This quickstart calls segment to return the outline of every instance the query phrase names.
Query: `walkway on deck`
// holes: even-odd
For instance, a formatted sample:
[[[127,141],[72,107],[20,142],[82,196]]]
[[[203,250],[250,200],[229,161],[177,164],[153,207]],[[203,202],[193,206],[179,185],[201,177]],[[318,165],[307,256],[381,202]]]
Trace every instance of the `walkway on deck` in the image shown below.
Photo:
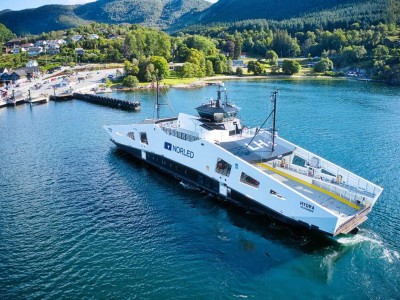
[[[264,172],[273,177],[277,180],[316,202],[317,203],[341,216],[349,216],[354,214],[361,208],[354,204],[344,199],[339,196],[321,188],[290,175],[283,172],[263,163],[260,163],[256,165],[261,168]]]

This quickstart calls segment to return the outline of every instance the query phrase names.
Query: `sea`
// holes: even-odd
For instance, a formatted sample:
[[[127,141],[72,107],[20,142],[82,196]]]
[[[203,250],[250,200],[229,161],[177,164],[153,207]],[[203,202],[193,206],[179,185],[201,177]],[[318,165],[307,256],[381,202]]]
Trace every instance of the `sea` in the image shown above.
[[[271,92],[278,90],[277,125],[279,135],[340,165],[382,186],[384,191],[357,235],[339,236],[336,240],[302,231],[220,201],[208,194],[193,189],[118,150],[109,139],[102,125],[135,123],[155,115],[155,91],[113,92],[113,97],[141,102],[141,112],[129,112],[75,100],[33,106],[25,105],[0,109],[0,299],[400,299],[400,87],[368,82],[326,79],[269,79],[225,81],[229,99],[241,108],[241,118],[246,126],[261,126],[271,110]],[[197,89],[170,89],[162,93],[162,100],[171,104],[161,106],[161,116],[171,116],[180,112],[195,114],[195,108],[216,95],[216,87],[210,86]]]

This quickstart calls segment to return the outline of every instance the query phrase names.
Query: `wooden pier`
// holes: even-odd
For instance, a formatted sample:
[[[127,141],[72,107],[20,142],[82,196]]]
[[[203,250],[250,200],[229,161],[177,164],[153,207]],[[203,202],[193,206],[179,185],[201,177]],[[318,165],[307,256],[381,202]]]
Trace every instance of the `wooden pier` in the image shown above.
[[[129,110],[133,110],[137,111],[141,109],[141,106],[139,102],[132,102],[124,100],[96,95],[92,94],[74,93],[72,98],[76,99],[96,104],[110,107],[124,109]]]

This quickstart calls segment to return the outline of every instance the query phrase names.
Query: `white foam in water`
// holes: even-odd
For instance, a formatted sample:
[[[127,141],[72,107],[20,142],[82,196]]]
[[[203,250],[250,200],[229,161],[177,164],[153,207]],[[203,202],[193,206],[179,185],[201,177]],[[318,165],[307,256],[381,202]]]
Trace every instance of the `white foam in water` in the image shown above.
[[[389,250],[385,248],[384,250],[383,248],[383,256],[380,258],[384,258],[388,260],[387,261],[390,263],[393,263],[393,259],[392,255]]]
[[[376,246],[380,247],[382,250],[382,256],[379,257],[385,259],[390,263],[393,263],[395,259],[400,259],[400,254],[395,250],[390,250],[384,247],[382,240],[380,240],[378,236],[375,234],[371,232],[366,231],[353,236],[347,237],[343,237],[336,240],[340,243],[340,244],[348,246],[352,246],[360,244],[365,242],[369,242],[371,246],[371,250]],[[369,235],[371,236],[364,235],[364,233]]]
[[[334,262],[340,257],[343,252],[334,251],[334,252],[324,257],[321,263],[321,269],[326,269],[327,274],[327,282],[330,282],[332,279],[333,274],[334,270]]]
[[[372,244],[378,245],[382,245],[382,241],[374,234],[369,232],[365,232],[372,235],[372,237],[365,235],[364,236],[364,232],[360,232],[357,234],[352,236],[346,237],[342,237],[336,240],[341,244],[351,246],[366,242],[370,242]]]

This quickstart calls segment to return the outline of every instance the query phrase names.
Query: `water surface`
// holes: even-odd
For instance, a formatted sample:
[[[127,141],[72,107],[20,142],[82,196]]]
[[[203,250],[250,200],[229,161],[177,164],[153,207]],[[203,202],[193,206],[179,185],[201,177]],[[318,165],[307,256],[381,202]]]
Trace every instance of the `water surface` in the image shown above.
[[[266,81],[230,81],[226,83],[231,100],[241,107],[241,115],[246,126],[260,126],[267,116],[270,105],[269,95],[275,88],[280,91],[277,125],[281,136],[383,186],[385,190],[357,236],[340,238],[338,243],[301,233],[267,219],[217,201],[208,195],[185,189],[178,182],[131,158],[114,147],[101,127],[106,124],[128,124],[154,115],[154,92],[130,93],[113,92],[115,97],[142,101],[142,112],[134,113],[98,106],[76,100],[31,107],[0,108],[0,299],[50,298],[54,299],[115,298],[160,299],[251,298],[274,299],[281,298],[366,299],[395,299],[400,293],[400,220],[398,175],[400,168],[400,91],[398,87],[349,81],[325,80],[271,80]],[[214,86],[195,90],[170,90],[166,95],[175,111],[190,113],[209,97],[216,95]],[[162,115],[171,115],[164,106]]]

